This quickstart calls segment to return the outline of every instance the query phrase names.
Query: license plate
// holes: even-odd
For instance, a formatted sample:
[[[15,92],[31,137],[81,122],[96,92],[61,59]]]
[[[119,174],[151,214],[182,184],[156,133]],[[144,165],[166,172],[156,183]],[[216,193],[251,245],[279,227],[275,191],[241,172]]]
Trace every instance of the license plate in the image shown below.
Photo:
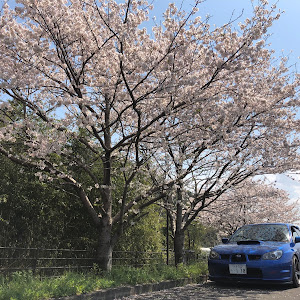
[[[247,274],[247,269],[245,264],[229,264],[229,270],[230,274]]]

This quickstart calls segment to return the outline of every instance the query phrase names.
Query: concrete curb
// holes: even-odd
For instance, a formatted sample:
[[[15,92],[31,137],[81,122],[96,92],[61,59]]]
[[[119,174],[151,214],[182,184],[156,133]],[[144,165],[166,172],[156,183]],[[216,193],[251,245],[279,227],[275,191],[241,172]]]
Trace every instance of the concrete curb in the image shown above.
[[[77,295],[58,298],[54,298],[57,300],[113,300],[119,298],[146,293],[148,293],[168,289],[193,283],[202,283],[207,281],[207,277],[208,276],[204,275],[197,278],[187,278],[176,280],[167,281],[156,283],[152,283],[140,285],[132,286],[125,286],[116,288],[99,290],[88,294]]]

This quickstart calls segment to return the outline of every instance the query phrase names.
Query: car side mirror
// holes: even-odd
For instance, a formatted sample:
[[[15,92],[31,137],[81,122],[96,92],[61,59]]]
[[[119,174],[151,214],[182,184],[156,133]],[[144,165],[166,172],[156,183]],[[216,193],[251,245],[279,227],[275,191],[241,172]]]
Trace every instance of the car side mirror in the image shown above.
[[[227,238],[222,238],[222,243],[224,244],[228,243],[229,239]]]
[[[298,236],[299,237],[295,237],[295,243],[300,243],[300,237]]]

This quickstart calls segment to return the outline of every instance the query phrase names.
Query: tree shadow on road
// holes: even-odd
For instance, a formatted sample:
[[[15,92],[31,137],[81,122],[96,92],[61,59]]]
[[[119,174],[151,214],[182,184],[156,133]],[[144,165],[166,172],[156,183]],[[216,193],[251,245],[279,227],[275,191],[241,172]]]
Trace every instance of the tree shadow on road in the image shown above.
[[[225,298],[228,299],[243,299],[254,300],[258,299],[257,296],[259,294],[262,300],[263,295],[268,295],[274,292],[278,292],[290,289],[289,285],[268,284],[254,283],[247,283],[231,282],[217,283],[209,281],[204,284],[204,289],[202,290],[206,292],[206,295],[202,295],[203,299],[213,300]]]
[[[279,297],[273,298],[276,299],[282,299],[280,293],[290,288],[290,286],[283,285],[249,284],[229,282],[221,284],[217,284],[213,282],[209,281],[201,284],[192,284],[188,285],[146,294],[142,294],[128,297],[121,299],[148,300],[197,300],[201,299],[206,300],[255,300],[272,299],[275,293],[279,293]]]

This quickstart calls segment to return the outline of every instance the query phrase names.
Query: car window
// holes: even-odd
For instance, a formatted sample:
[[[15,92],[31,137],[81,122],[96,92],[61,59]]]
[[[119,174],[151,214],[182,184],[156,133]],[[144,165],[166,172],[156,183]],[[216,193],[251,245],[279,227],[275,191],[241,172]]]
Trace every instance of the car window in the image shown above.
[[[294,239],[296,236],[300,236],[300,230],[298,228],[294,227],[292,227],[292,235]]]
[[[281,224],[258,224],[256,225],[247,225],[242,227],[233,234],[229,241],[230,242],[247,241],[251,240],[258,241],[268,241],[289,242],[289,235],[288,226]]]
[[[292,235],[293,241],[297,235],[298,237],[298,233],[297,233],[295,228],[293,227],[291,228],[292,234]]]

